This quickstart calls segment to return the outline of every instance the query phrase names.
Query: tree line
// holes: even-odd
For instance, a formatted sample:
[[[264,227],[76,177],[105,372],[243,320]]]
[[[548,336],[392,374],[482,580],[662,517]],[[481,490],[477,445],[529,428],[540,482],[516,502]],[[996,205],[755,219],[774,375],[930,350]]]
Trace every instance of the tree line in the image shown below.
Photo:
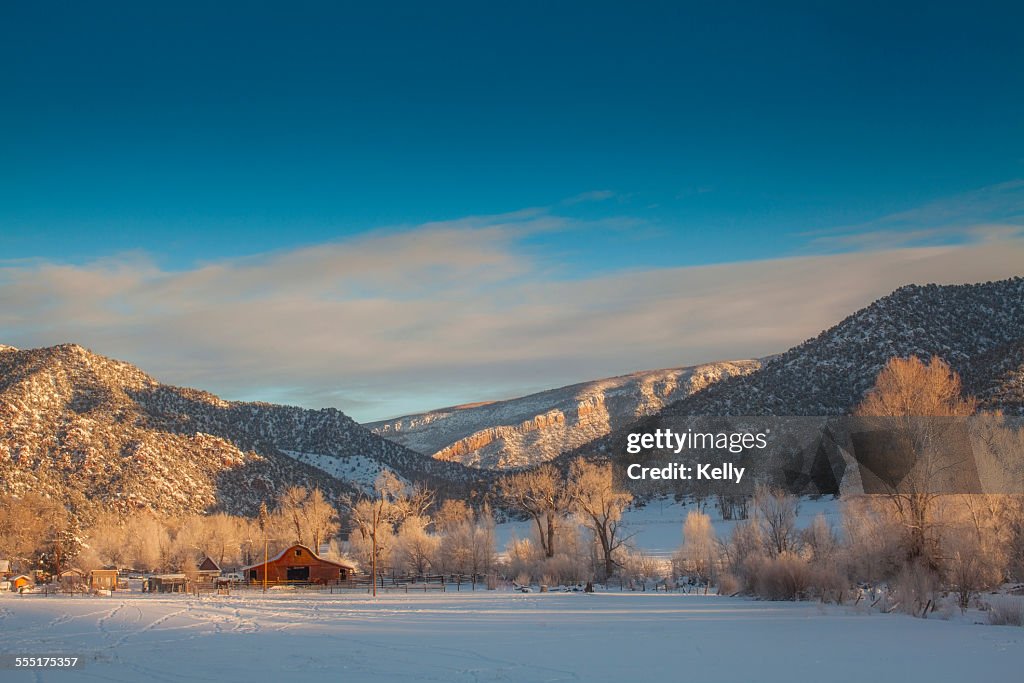
[[[332,501],[318,488],[288,487],[252,518],[221,513],[174,516],[143,509],[134,513],[98,512],[85,523],[59,502],[36,493],[0,501],[0,557],[11,559],[18,571],[41,570],[52,575],[71,567],[88,569],[111,566],[146,572],[193,572],[206,555],[226,569],[262,562],[265,550],[273,554],[295,543],[306,545],[328,559],[348,559],[366,573],[425,574],[512,574],[526,581],[534,578],[555,583],[610,576],[619,568],[626,538],[621,533],[621,517],[633,498],[614,486],[610,465],[576,460],[564,474],[550,465],[509,475],[500,481],[494,500],[500,516],[514,513],[533,521],[534,534],[511,542],[511,560],[498,565],[495,510],[485,496],[475,507],[460,499],[438,499],[437,493],[421,484],[408,484],[385,470],[365,493]]]
[[[961,417],[976,414],[976,400],[962,395],[959,377],[938,357],[927,362],[913,357],[892,359],[881,372],[854,414],[880,421],[904,436],[920,456],[918,463],[898,484],[879,494],[846,496],[841,503],[841,522],[837,529],[819,514],[807,528],[798,528],[799,498],[780,489],[759,485],[750,502],[748,518],[736,523],[727,538],[718,538],[709,516],[696,509],[688,514],[683,529],[684,541],[674,559],[675,574],[699,585],[715,585],[723,593],[744,593],[770,599],[816,598],[838,602],[859,600],[869,588],[872,604],[924,617],[940,607],[943,595],[952,595],[960,608],[966,608],[984,592],[1008,581],[1024,581],[1024,497],[1017,492],[978,494],[949,492],[936,485],[955,464],[947,439],[950,420],[917,420],[921,417]],[[972,422],[974,441],[991,462],[1003,458],[1004,472],[1019,478],[1024,450],[1024,434],[1003,424],[999,414],[988,414]]]
[[[962,395],[959,377],[938,357],[927,362],[912,358],[890,360],[856,410],[856,415],[885,420],[910,438],[916,450],[932,455],[897,488],[881,495],[844,496],[838,527],[820,516],[804,529],[798,525],[799,498],[762,483],[750,497],[721,508],[721,519],[738,518],[727,537],[719,538],[699,499],[682,527],[683,542],[669,567],[633,548],[622,515],[634,502],[632,495],[616,485],[609,462],[575,459],[564,472],[550,464],[505,475],[488,495],[465,500],[440,497],[424,485],[406,483],[387,470],[363,494],[331,500],[316,488],[291,487],[266,503],[263,515],[248,517],[223,514],[168,516],[145,510],[130,514],[103,512],[83,522],[66,505],[36,493],[0,500],[0,558],[12,560],[18,571],[114,566],[142,571],[192,571],[205,554],[226,568],[259,563],[266,545],[272,554],[294,543],[306,545],[330,559],[349,559],[364,572],[407,574],[502,574],[516,581],[555,584],[594,580],[687,582],[776,599],[808,597],[844,601],[866,585],[887,587],[884,604],[920,615],[935,609],[940,593],[953,593],[964,608],[983,591],[1007,580],[1024,580],[1024,501],[1019,494],[953,494],[937,492],[931,484],[945,470],[943,422],[912,420],[914,416],[957,417],[976,414],[977,402]],[[973,421],[978,443],[1018,476],[1023,465],[1024,434],[1003,425],[997,413]],[[495,521],[511,514],[529,522],[529,533],[511,538],[499,556]]]

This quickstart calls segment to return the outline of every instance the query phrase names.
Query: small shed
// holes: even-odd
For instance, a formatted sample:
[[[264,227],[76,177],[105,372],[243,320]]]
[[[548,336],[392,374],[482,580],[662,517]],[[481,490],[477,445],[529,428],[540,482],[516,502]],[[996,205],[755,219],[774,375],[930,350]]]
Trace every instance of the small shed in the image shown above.
[[[95,569],[90,572],[89,584],[89,588],[93,590],[116,590],[118,582],[118,571],[115,569]]]
[[[334,583],[348,579],[355,572],[355,566],[348,563],[331,561],[320,557],[306,546],[296,544],[286,548],[266,562],[247,566],[243,568],[245,579],[252,583],[262,582],[265,576],[269,583],[312,583],[321,584]]]
[[[0,578],[6,578],[12,573],[11,568],[11,564],[10,560],[0,559]]]
[[[35,584],[32,578],[24,574],[19,574],[21,575],[14,576],[9,579],[11,585],[11,589],[18,592],[24,588],[32,588]]]
[[[145,581],[143,589],[148,592],[169,593],[185,593],[189,591],[190,587],[190,580],[184,573],[177,574],[163,574],[150,576]]]
[[[211,582],[218,578],[222,573],[219,565],[207,555],[198,566],[197,571],[200,582]]]
[[[62,571],[56,575],[56,580],[62,589],[67,590],[72,590],[80,587],[84,587],[88,584],[86,573],[76,568],[70,568]]]

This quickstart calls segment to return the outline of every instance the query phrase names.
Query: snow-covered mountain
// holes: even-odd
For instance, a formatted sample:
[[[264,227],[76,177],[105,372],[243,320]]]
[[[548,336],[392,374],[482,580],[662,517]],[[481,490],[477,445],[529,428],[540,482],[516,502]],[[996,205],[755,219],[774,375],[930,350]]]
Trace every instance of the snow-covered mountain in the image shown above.
[[[743,361],[641,373],[584,383],[511,400],[428,412],[362,427],[335,409],[312,410],[259,403],[228,402],[206,392],[163,385],[134,366],[99,356],[73,344],[24,351],[0,345],[0,495],[37,491],[59,497],[73,507],[149,508],[171,512],[219,510],[249,513],[290,485],[320,486],[333,496],[363,488],[383,469],[456,495],[489,488],[497,470],[614,451],[626,431],[658,428],[660,421],[686,415],[839,415],[848,413],[871,387],[879,370],[892,356],[942,356],[962,375],[966,391],[979,397],[983,406],[1024,415],[1024,277],[975,285],[904,287],[859,311],[818,336],[765,362]]]
[[[666,415],[846,415],[863,397],[886,362],[894,356],[943,357],[959,374],[972,376],[968,384],[973,388],[994,380],[1000,369],[996,360],[1024,342],[1024,277],[980,284],[943,286],[905,286],[850,315],[834,327],[772,359],[756,372],[729,378],[664,409]]]
[[[627,432],[651,431],[673,425],[673,419],[686,416],[825,416],[849,414],[875,382],[879,371],[890,358],[914,355],[925,358],[936,355],[946,360],[962,377],[965,393],[978,396],[983,408],[1000,408],[1011,414],[1021,414],[1024,366],[1024,277],[972,285],[938,286],[905,286],[850,315],[835,326],[768,361],[755,372],[729,377],[666,407],[662,411],[563,454],[558,460],[562,465],[578,455],[623,453]]]
[[[78,508],[100,505],[123,509],[146,508],[171,512],[218,510],[250,513],[290,485],[318,486],[334,497],[364,487],[373,474],[387,467],[405,479],[421,481],[441,488],[464,487],[482,475],[454,463],[437,462],[374,435],[335,409],[313,410],[267,404],[229,402],[202,391],[163,385],[132,365],[97,355],[70,343],[55,347],[20,351],[7,346],[0,351],[0,495],[33,490],[57,496]]]
[[[743,360],[688,367],[649,371],[577,384],[509,400],[453,407],[366,424],[374,433],[441,461],[455,461],[470,466],[488,469],[503,469],[523,467],[551,460],[561,454],[657,411],[673,401],[700,391],[722,379],[752,372],[761,367],[758,360]]]

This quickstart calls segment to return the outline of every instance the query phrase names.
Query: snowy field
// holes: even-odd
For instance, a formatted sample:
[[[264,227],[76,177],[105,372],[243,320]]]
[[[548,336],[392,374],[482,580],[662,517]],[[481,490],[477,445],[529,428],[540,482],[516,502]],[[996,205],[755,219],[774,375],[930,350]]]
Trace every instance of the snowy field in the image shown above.
[[[1024,628],[974,625],[969,618],[923,620],[811,603],[772,603],[733,598],[644,593],[572,594],[517,594],[504,591],[369,596],[290,593],[192,597],[136,595],[60,597],[10,594],[0,597],[0,653],[23,655],[78,654],[85,664],[78,670],[0,670],[0,680],[6,681],[424,681],[457,682],[664,681],[739,682],[762,681],[961,681],[1018,680],[1024,665]]]

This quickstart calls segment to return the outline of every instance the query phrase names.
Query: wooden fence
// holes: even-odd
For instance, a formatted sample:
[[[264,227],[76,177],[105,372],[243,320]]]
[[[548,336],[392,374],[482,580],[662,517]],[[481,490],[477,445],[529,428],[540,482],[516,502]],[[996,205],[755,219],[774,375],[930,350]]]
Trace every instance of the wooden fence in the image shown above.
[[[420,591],[455,591],[485,589],[488,585],[495,586],[495,581],[488,581],[485,575],[440,574],[424,575],[403,575],[379,573],[376,580],[376,591],[397,591],[406,593]],[[372,592],[374,581],[369,575],[357,575],[348,579],[323,583],[314,583],[306,581],[266,581],[267,588],[300,590],[331,593],[351,591]],[[262,590],[264,585],[262,581],[253,580],[248,582],[232,585],[233,589],[252,590]]]

